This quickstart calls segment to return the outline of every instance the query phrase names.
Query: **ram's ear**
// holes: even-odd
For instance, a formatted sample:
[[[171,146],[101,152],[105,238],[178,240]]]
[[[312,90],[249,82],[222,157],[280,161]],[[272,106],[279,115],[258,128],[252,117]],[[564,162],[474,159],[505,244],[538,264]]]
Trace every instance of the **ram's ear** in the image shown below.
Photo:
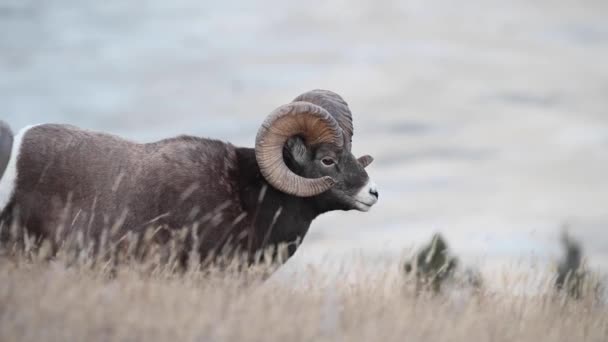
[[[308,162],[309,158],[309,151],[305,143],[304,139],[298,136],[293,136],[295,137],[290,138],[285,145],[285,149],[288,157],[290,161],[298,165],[304,165]]]
[[[365,155],[363,156],[358,158],[358,161],[363,168],[365,168],[371,164],[374,160],[375,159],[371,156],[369,155]]]

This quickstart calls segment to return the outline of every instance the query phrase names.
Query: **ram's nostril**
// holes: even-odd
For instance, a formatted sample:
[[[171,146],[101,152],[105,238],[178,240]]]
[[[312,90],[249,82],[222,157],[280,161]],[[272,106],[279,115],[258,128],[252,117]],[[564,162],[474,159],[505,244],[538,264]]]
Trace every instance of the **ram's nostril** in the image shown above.
[[[377,190],[375,189],[370,189],[369,192],[370,194],[378,199],[379,198],[379,194]]]

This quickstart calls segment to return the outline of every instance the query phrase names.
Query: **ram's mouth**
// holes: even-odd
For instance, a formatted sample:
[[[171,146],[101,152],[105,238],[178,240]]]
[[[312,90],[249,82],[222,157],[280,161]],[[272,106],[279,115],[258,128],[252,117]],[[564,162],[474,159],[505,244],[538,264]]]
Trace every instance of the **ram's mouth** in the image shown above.
[[[358,210],[365,212],[369,211],[371,208],[375,203],[368,203],[358,200],[354,199],[355,205]]]
[[[365,206],[366,206],[370,207],[372,206],[377,202],[373,202],[369,203],[365,202],[355,199],[355,203],[356,202]]]

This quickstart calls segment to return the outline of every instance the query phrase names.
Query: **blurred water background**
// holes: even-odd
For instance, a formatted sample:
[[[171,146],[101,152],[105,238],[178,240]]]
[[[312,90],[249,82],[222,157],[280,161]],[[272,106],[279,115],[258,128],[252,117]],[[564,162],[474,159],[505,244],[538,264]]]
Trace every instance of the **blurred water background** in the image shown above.
[[[290,2],[275,0],[239,1],[163,0],[0,0],[0,117],[16,129],[34,123],[57,122],[110,132],[144,142],[184,133],[225,139],[239,145],[252,146],[259,125],[271,110],[309,89],[324,88],[338,92],[349,102],[355,118],[354,153],[375,155],[376,161],[368,170],[380,187],[380,203],[369,213],[331,213],[316,220],[302,247],[290,264],[292,268],[328,260],[343,260],[353,253],[368,255],[370,260],[391,260],[440,231],[445,235],[456,253],[468,261],[492,265],[530,257],[547,263],[557,259],[559,227],[568,222],[572,234],[582,240],[593,267],[608,268],[608,2],[599,0],[534,1],[360,0]]]

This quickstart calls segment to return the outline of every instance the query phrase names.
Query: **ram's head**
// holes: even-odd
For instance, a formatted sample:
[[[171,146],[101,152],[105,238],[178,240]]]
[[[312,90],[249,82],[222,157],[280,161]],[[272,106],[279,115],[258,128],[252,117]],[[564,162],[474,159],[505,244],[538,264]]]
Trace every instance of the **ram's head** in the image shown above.
[[[318,196],[334,209],[367,211],[378,201],[378,192],[375,185],[370,179],[365,169],[374,159],[367,155],[357,158],[351,152],[353,129],[352,116],[347,104],[338,94],[324,90],[314,90],[298,96],[293,102],[278,108],[268,116],[258,132],[255,149],[257,160],[262,174],[271,185],[282,192],[301,197]]]

